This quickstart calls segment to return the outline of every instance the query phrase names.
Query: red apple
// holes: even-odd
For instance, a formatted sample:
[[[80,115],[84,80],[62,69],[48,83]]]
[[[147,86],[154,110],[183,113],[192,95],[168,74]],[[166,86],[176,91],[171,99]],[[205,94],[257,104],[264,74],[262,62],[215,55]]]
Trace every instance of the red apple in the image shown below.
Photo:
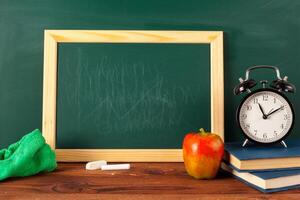
[[[188,174],[193,177],[197,179],[211,179],[216,176],[220,166],[224,152],[224,144],[221,138],[216,134],[206,132],[201,128],[199,133],[188,133],[185,137],[183,143],[183,155],[185,168]]]

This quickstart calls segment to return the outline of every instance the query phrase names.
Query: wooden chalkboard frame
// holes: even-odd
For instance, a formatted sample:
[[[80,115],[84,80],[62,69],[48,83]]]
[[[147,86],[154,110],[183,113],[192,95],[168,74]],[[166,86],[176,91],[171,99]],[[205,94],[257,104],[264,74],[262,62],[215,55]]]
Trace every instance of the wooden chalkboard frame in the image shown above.
[[[224,91],[223,68],[223,31],[153,31],[109,30],[45,30],[44,37],[44,63],[43,108],[43,118],[42,131],[47,143],[56,151],[57,160],[65,162],[89,161],[102,159],[113,162],[181,162],[183,161],[181,149],[56,149],[56,108],[57,86],[57,51],[58,43],[197,43],[210,44],[211,82],[211,131],[219,134],[224,140]]]

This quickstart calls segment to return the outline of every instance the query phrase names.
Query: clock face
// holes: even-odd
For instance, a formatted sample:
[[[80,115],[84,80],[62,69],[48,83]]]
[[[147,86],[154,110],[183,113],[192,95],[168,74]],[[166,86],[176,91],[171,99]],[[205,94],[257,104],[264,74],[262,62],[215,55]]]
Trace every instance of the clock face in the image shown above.
[[[289,131],[292,127],[294,118],[293,111],[291,105],[285,97],[278,93],[271,90],[261,90],[249,95],[242,103],[239,108],[237,117],[241,128],[248,138],[257,142],[264,143],[271,143],[279,141],[289,133]]]

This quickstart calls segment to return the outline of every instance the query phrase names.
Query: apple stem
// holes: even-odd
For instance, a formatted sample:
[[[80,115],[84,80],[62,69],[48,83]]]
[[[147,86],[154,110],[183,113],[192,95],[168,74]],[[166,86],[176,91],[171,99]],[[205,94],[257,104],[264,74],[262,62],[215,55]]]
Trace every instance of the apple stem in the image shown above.
[[[205,132],[204,128],[200,128],[199,130],[199,134],[202,135],[207,135],[209,133]]]

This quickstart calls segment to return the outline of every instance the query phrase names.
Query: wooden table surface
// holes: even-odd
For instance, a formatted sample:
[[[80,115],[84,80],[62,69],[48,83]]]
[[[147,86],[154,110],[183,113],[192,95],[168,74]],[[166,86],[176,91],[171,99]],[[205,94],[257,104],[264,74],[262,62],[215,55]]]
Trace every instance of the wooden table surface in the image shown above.
[[[185,171],[182,163],[131,163],[131,170],[115,171],[103,171],[99,170],[93,171],[85,171],[85,163],[59,163],[57,169],[51,173],[40,174],[35,176],[23,178],[13,178],[0,182],[0,199],[44,199],[65,199],[79,200],[88,199],[151,199],[226,199],[281,199],[300,199],[300,190],[293,190],[272,194],[264,194],[232,178],[227,173],[219,173],[217,179],[211,180],[196,180],[187,175]]]

